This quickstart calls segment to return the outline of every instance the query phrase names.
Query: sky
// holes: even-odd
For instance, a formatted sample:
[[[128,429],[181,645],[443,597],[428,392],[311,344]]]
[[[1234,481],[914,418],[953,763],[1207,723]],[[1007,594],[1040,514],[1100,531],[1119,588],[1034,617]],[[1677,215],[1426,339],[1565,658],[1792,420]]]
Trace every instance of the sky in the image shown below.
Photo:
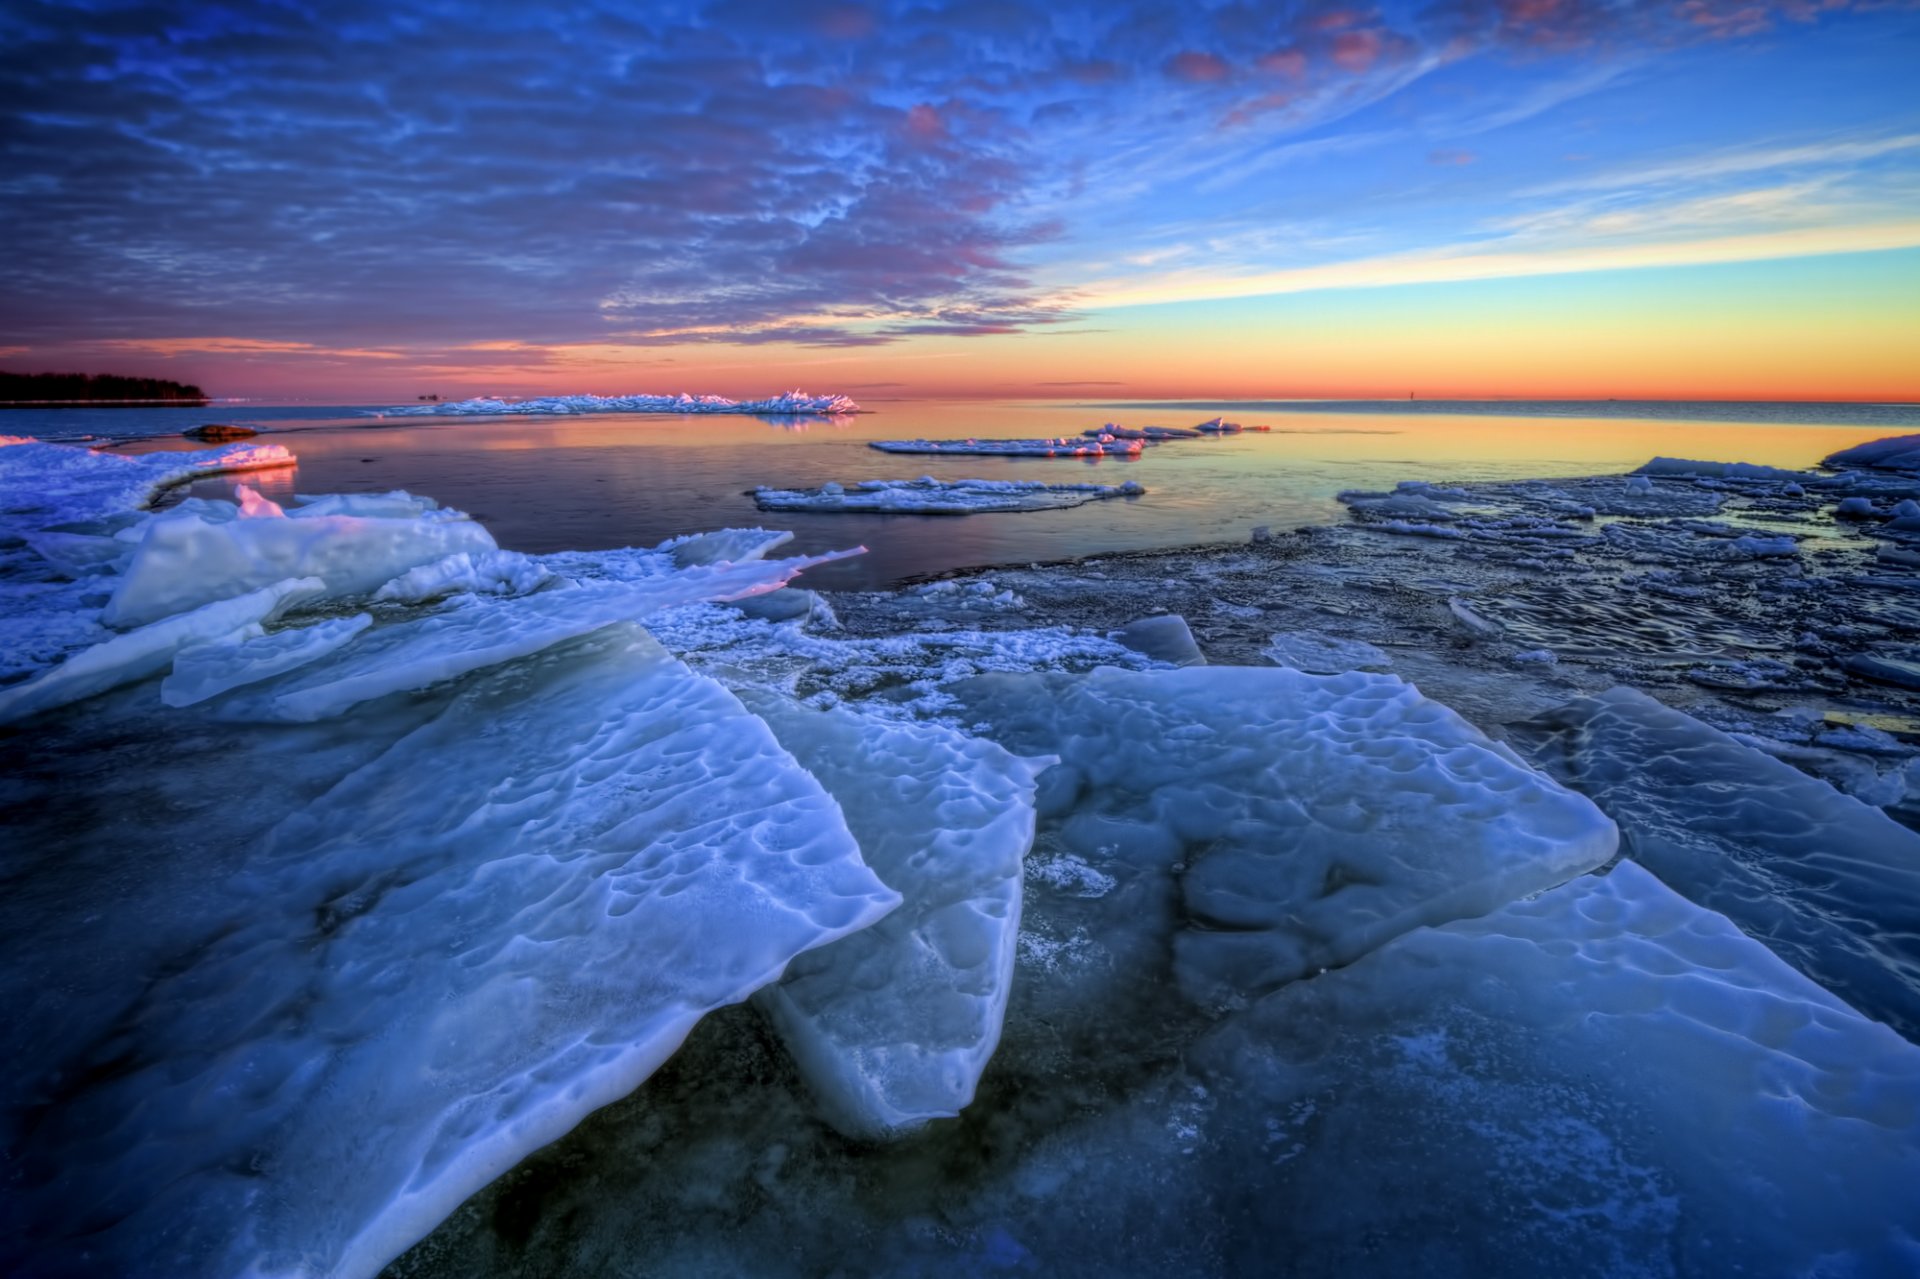
[[[196,382],[216,395],[347,403],[477,394],[840,391],[865,399],[928,396],[1113,399],[1456,396],[1920,400],[1920,5],[1869,0],[1438,0],[1410,5],[733,0],[543,6],[397,0],[173,5],[11,0],[0,8],[0,369],[140,373]]]

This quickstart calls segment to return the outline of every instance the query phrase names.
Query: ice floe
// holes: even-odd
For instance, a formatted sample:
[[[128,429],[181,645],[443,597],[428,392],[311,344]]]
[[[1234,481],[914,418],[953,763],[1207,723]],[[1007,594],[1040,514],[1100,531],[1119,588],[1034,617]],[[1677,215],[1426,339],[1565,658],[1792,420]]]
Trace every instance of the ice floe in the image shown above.
[[[1140,496],[1147,490],[1132,480],[1119,485],[1077,484],[1049,484],[1039,481],[968,479],[944,481],[924,476],[916,480],[875,480],[846,485],[831,482],[813,490],[791,490],[762,487],[753,492],[755,503],[761,510],[935,514],[962,514],[1060,509],[1103,499]]]
[[[1034,776],[1051,761],[1021,761],[995,744],[936,725],[892,723],[844,710],[820,712],[764,694],[747,698],[778,738],[839,802],[868,866],[904,899],[901,907],[873,927],[797,958],[782,981],[755,997],[780,1032],[831,1122],[850,1136],[869,1138],[893,1135],[965,1108],[999,1040],[1011,986],[1021,911],[1022,861],[1034,833]]]
[[[1062,437],[1058,438],[929,440],[929,439],[870,441],[868,447],[885,453],[966,456],[1084,457],[1093,456],[1135,457],[1142,453],[1147,441],[1143,438],[1123,439],[1103,435],[1092,437]]]
[[[1363,641],[1332,636],[1314,632],[1279,632],[1272,635],[1264,654],[1278,665],[1289,667],[1313,674],[1339,674],[1355,670],[1380,670],[1392,666],[1392,659],[1379,648]]]
[[[834,394],[817,396],[796,390],[763,399],[739,401],[716,395],[663,395],[641,394],[606,396],[587,394],[539,397],[511,400],[489,397],[383,409],[384,416],[472,416],[642,413],[732,415],[838,415],[858,413],[861,407],[848,396]]]

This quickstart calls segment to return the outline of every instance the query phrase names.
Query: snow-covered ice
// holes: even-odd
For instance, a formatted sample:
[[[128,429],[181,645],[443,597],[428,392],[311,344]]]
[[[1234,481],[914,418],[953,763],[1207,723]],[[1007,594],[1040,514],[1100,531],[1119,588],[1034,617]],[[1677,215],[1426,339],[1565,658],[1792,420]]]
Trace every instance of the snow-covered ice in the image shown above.
[[[490,397],[387,408],[384,416],[473,416],[644,413],[724,415],[742,414],[775,416],[798,415],[833,415],[859,413],[861,407],[848,396],[835,394],[815,396],[796,390],[763,399],[739,401],[716,395],[670,395],[638,394],[607,396],[583,394],[508,400]]]
[[[1824,459],[1823,465],[1830,468],[1862,467],[1901,471],[1920,471],[1920,435],[1906,435],[1879,439],[1833,453]]]
[[[1139,496],[1147,490],[1132,480],[1119,485],[1075,484],[1049,484],[1039,481],[968,479],[944,481],[924,476],[916,480],[874,480],[845,485],[831,482],[813,490],[792,490],[763,487],[754,490],[755,503],[761,510],[938,514],[962,514],[1060,509],[1102,499]]]
[[[1022,859],[1032,839],[1034,777],[1049,761],[1019,760],[995,744],[940,726],[888,722],[845,710],[813,711],[765,693],[746,698],[785,746],[838,800],[869,867],[903,898],[903,906],[873,927],[797,958],[782,981],[755,997],[779,1030],[831,1123],[852,1137],[887,1137],[959,1111],[972,1100],[981,1073],[998,1044],[1009,995],[1021,913]]]

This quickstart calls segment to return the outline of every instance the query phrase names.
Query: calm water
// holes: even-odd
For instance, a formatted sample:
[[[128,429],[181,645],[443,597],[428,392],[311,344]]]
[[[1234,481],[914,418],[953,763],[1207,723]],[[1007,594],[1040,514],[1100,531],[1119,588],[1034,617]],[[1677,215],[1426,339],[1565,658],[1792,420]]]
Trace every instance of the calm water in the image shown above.
[[[1342,517],[1334,494],[1413,478],[1468,480],[1618,472],[1658,454],[1806,467],[1833,451],[1878,436],[1920,429],[1920,407],[1876,405],[1456,404],[1263,404],[1093,405],[1065,403],[878,401],[867,414],[835,421],[636,415],[494,419],[374,418],[353,407],[312,407],[19,411],[0,416],[0,431],[48,436],[165,434],[206,421],[238,421],[272,432],[301,458],[297,470],[254,477],[268,496],[409,488],[473,513],[508,547],[531,552],[652,544],[670,535],[733,525],[792,527],[801,551],[865,544],[870,555],[809,574],[808,584],[829,590],[881,585],[916,573],[1130,550],[1244,540],[1254,524],[1286,529]],[[947,517],[759,513],[746,491],[758,484],[801,486],[921,475],[1142,483],[1148,494],[1064,511]],[[1188,425],[1218,413],[1271,431],[1163,444],[1130,461],[887,456],[865,447],[874,439],[1073,435],[1102,423]],[[138,450],[192,446],[172,437],[125,445]],[[195,488],[204,495],[224,494],[230,485],[213,480]]]

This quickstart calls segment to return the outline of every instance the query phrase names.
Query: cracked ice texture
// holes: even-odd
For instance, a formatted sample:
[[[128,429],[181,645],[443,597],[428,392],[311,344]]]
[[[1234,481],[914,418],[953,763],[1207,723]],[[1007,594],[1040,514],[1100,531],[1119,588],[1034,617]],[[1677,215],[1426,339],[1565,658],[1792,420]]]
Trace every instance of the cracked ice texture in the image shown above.
[[[1515,727],[1515,739],[1537,765],[1589,796],[1621,825],[1626,852],[1678,891],[1707,908],[1722,912],[1797,968],[1862,1011],[1912,1036],[1920,1033],[1920,836],[1874,809],[1791,766],[1630,688],[1616,688],[1599,697],[1581,698]]]
[[[511,401],[488,397],[388,409],[383,412],[391,416],[556,415],[622,413],[793,415],[830,415],[859,413],[861,407],[849,397],[837,394],[815,396],[796,390],[764,399],[739,401],[716,395],[663,395],[641,394],[602,396],[587,394],[539,397]]]
[[[1916,1255],[1912,1188],[1920,1182],[1920,1049],[1844,1005],[1717,914],[1689,902],[1631,861],[1489,914],[1407,934],[1346,968],[1275,991],[1188,1053],[1228,1116],[1214,1160],[1231,1168],[1282,1169],[1260,1200],[1263,1210],[1292,1223],[1305,1274],[1504,1271],[1515,1248],[1553,1274],[1911,1274]]]
[[[783,1037],[826,1116],[842,1133],[861,1138],[887,1137],[958,1112],[972,1100],[981,1073],[998,1045],[1012,983],[1022,903],[1022,862],[1034,835],[1034,779],[1050,760],[1023,761],[993,743],[938,725],[891,722],[843,710],[820,712],[763,693],[746,701],[840,804],[870,868],[905,899],[900,909],[866,930],[796,959],[783,980],[755,997]]]
[[[648,1078],[706,1011],[741,1000],[779,975],[795,955],[872,924],[900,901],[866,868],[833,800],[730,693],[672,659],[638,629],[622,626],[574,647],[563,661],[513,666],[470,685],[446,710],[277,828],[229,891],[238,899],[232,924],[167,966],[61,1087],[66,1097],[15,1151],[0,1259],[25,1269],[112,1273],[372,1275],[488,1181]]]
[[[1188,925],[1175,938],[1175,973],[1189,996],[1204,1004],[1231,1002],[1356,958],[1413,928],[1483,913],[1606,863],[1617,847],[1616,827],[1592,803],[1528,767],[1454,713],[1394,676],[1357,673],[1314,677],[1289,668],[1190,668],[1144,673],[1102,669],[1083,676],[989,675],[957,688],[968,717],[989,721],[997,738],[1020,754],[1058,753],[1066,776],[1046,783],[1053,792],[1081,792],[1062,834],[1070,849],[1111,857],[1115,848],[1186,867],[1181,882]]]

